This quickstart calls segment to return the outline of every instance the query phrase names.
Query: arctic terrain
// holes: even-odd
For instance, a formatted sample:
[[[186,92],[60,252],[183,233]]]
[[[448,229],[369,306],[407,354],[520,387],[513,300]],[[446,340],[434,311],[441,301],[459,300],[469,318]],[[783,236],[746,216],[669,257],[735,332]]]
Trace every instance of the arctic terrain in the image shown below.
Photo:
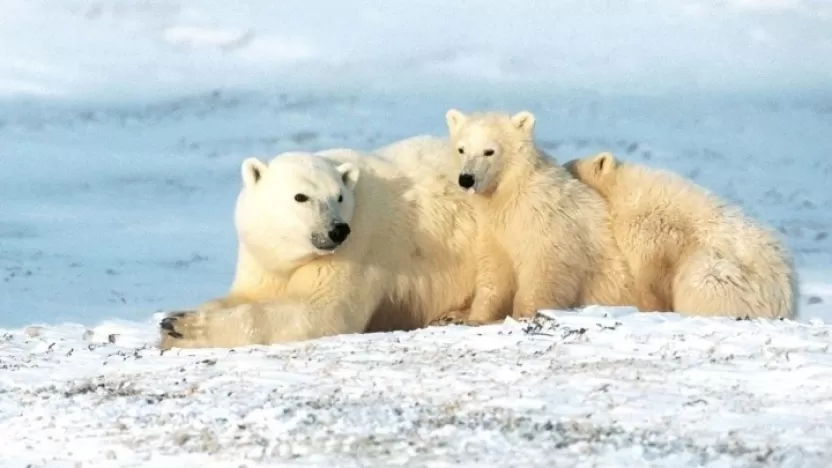
[[[832,138],[832,4],[824,0],[712,0],[403,2],[337,1],[7,0],[0,3],[0,377],[0,466],[555,466],[828,466],[832,457]],[[798,321],[683,318],[674,314],[639,314],[629,308],[588,308],[580,312],[548,311],[533,323],[513,322],[478,328],[452,326],[397,333],[333,337],[301,343],[230,350],[158,351],[156,325],[163,311],[186,308],[224,293],[233,276],[236,244],[232,218],[242,158],[339,146],[370,149],[419,133],[445,134],[444,112],[450,107],[535,112],[539,145],[560,161],[608,149],[623,158],[681,172],[780,232],[800,268],[801,296]]]

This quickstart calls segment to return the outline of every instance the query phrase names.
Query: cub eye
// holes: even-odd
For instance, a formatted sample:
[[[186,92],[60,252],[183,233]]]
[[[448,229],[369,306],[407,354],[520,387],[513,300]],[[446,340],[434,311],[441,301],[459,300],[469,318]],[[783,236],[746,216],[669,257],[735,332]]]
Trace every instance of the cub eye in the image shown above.
[[[488,149],[484,151],[484,156],[490,156],[494,155],[495,151],[492,149]]]
[[[458,149],[459,154],[464,154],[464,148],[461,147],[459,148]]]
[[[343,201],[343,195],[339,195],[338,199],[338,203],[342,203]]]
[[[294,196],[295,201],[301,203],[305,202],[309,200],[309,197],[304,194],[301,194],[299,193]]]

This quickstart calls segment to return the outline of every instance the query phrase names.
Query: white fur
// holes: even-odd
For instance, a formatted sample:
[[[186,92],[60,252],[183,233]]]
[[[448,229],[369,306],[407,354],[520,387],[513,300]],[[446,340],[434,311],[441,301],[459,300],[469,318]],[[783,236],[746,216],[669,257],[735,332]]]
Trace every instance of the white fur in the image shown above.
[[[575,176],[603,196],[610,212],[616,240],[628,260],[635,279],[639,308],[644,311],[672,311],[690,315],[768,318],[793,318],[797,310],[797,277],[790,255],[778,236],[704,189],[674,173],[619,161],[610,153],[604,152],[593,157],[570,161],[565,165]]]
[[[193,311],[172,314],[162,322],[160,347],[226,347],[287,342],[337,334],[384,330],[403,330],[421,327],[447,312],[468,308],[474,292],[475,264],[472,255],[476,228],[471,201],[433,167],[419,163],[432,149],[406,143],[382,157],[361,154],[350,149],[334,149],[317,153],[292,153],[279,155],[267,166],[252,159],[243,164],[243,187],[238,201],[236,223],[240,243],[236,276],[227,297],[207,302]],[[351,233],[345,242],[333,251],[321,252],[309,240],[338,221],[349,222]],[[309,196],[310,202],[298,203],[293,198],[298,192]],[[338,194],[344,195],[343,203],[337,203]]]
[[[312,238],[326,238],[329,230],[337,223],[350,223],[353,217],[354,205],[353,191],[361,171],[352,163],[344,163],[337,167],[322,158],[311,158],[301,153],[287,153],[267,164],[253,158],[248,159],[242,164],[243,187],[238,197],[235,222],[240,238],[267,268],[289,270],[318,256],[332,254],[332,250],[323,250],[313,245]],[[306,196],[308,200],[301,202],[294,200],[297,195]]]
[[[471,309],[470,322],[487,322],[500,319],[509,313],[515,316],[532,316],[540,307],[566,308],[588,304],[625,305],[633,303],[631,275],[610,231],[604,201],[590,189],[572,178],[567,172],[540,152],[533,143],[534,117],[530,112],[521,112],[511,116],[503,113],[478,113],[467,116],[453,108],[446,115],[452,150],[451,160],[457,162],[457,183],[472,194],[477,206],[479,228],[477,246],[478,268],[477,293]],[[464,177],[473,177],[473,187],[462,181]]]

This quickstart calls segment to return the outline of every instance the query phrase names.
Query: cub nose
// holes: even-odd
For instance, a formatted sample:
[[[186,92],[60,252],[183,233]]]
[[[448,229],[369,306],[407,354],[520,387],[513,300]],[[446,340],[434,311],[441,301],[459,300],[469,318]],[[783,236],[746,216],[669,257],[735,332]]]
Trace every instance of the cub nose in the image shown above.
[[[458,181],[458,184],[463,188],[467,189],[473,187],[475,184],[475,180],[473,174],[460,174]]]
[[[351,232],[348,224],[344,223],[336,223],[333,227],[328,233],[328,236],[334,243],[339,244],[343,243],[347,238]]]

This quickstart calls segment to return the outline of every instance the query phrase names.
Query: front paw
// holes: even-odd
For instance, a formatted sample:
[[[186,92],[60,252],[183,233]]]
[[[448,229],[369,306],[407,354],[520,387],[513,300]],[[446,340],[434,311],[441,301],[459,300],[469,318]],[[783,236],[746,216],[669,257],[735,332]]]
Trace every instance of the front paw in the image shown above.
[[[428,323],[428,326],[439,326],[458,325],[462,325],[466,324],[466,320],[462,318],[458,317],[448,316],[444,316],[437,318]]]
[[[204,313],[197,311],[176,311],[168,314],[159,324],[160,332],[160,340],[159,347],[164,350],[175,348],[190,348],[199,347],[204,340],[205,334],[205,322]]]
[[[460,310],[448,312],[432,320],[428,324],[428,326],[437,326],[460,325],[465,325],[467,321],[469,313],[469,310]]]
[[[454,311],[441,316],[431,321],[427,326],[444,326],[453,325],[475,327],[499,322],[502,320],[483,320],[471,317],[470,310],[464,310],[462,311]]]

